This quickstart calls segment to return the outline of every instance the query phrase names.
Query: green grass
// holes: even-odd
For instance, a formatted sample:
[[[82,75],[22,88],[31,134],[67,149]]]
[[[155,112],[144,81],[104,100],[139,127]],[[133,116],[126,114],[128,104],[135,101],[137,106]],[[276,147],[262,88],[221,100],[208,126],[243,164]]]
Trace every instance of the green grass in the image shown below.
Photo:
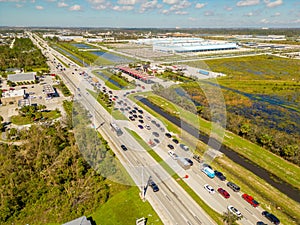
[[[110,199],[95,212],[90,215],[96,223],[98,225],[102,224],[109,225],[117,225],[115,224],[130,225],[135,224],[136,219],[143,217],[147,218],[147,225],[162,225],[162,222],[156,213],[148,202],[143,202],[139,196],[139,189],[136,187],[132,187],[127,190],[121,192],[117,194]]]
[[[15,115],[11,117],[11,122],[14,124],[18,125],[22,125],[31,124],[33,121],[34,120],[29,117],[19,115]]]
[[[219,224],[223,224],[221,217],[221,215],[212,209],[194,192],[178,175],[156,152],[151,148],[148,145],[137,133],[127,128],[125,128],[136,140],[142,147],[146,149],[149,154],[157,161],[172,178],[176,180],[176,181],[197,203],[213,220]]]
[[[59,118],[61,116],[60,112],[55,111],[57,110],[53,110],[49,112],[42,112],[42,115],[43,117],[51,120]]]

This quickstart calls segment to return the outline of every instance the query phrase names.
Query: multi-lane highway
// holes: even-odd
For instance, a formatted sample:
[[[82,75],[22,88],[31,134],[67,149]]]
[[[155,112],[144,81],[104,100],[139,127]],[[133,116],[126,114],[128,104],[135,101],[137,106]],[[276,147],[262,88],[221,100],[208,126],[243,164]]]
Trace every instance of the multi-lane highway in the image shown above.
[[[164,224],[216,224],[183,189],[178,184],[136,141],[131,135],[126,132],[125,127],[135,131],[147,142],[155,130],[159,135],[159,144],[154,147],[155,151],[163,158],[174,171],[182,177],[188,174],[189,176],[185,181],[210,207],[221,213],[225,212],[228,205],[234,205],[243,215],[243,219],[239,222],[242,224],[256,224],[257,221],[266,221],[261,215],[262,209],[253,207],[241,198],[241,193],[236,193],[228,189],[225,182],[217,179],[210,179],[199,170],[200,165],[195,162],[191,169],[184,171],[167,153],[167,144],[173,144],[178,155],[190,158],[190,154],[180,148],[169,139],[165,137],[164,132],[148,122],[147,123],[152,129],[138,129],[139,121],[116,121],[123,131],[122,136],[117,136],[115,132],[110,127],[109,123],[113,120],[111,116],[86,90],[95,88],[84,77],[79,75],[72,67],[62,71],[56,69],[57,64],[54,59],[58,58],[65,63],[75,65],[71,61],[47,46],[46,42],[35,35],[33,39],[38,39],[38,43],[34,40],[39,47],[39,42],[46,47],[47,56],[49,59],[49,65],[52,71],[58,73],[67,85],[75,95],[75,99],[84,105],[87,110],[93,115],[94,126],[99,127],[99,131],[109,143],[120,161],[129,173],[138,187],[142,190],[150,176],[158,185],[160,190],[154,193],[149,186],[146,192],[146,198],[151,204],[161,218]],[[217,193],[213,194],[208,193],[203,187],[204,184],[209,184],[216,189],[221,187],[227,190],[231,196],[229,199],[225,199]],[[136,105],[124,96],[125,90],[113,91],[114,95],[117,95],[119,100],[126,102],[127,107],[136,107]],[[128,151],[122,151],[120,147],[123,144],[128,147]],[[157,120],[145,111],[142,117],[146,116]],[[167,130],[160,121],[156,121],[166,130]],[[90,76],[94,76],[90,71],[86,71]],[[124,115],[128,117],[128,111],[124,111]],[[146,85],[146,90],[150,89],[150,85]],[[104,82],[100,81],[103,88]],[[125,107],[121,103],[119,107]],[[80,68],[81,71],[85,69]]]

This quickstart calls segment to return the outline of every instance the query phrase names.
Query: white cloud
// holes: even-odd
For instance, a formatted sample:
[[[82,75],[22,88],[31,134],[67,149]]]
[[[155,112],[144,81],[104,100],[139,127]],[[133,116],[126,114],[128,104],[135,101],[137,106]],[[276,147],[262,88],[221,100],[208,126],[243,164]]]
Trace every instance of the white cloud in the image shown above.
[[[190,6],[192,4],[189,2],[190,1],[184,0],[182,1],[178,4],[171,5],[173,6],[168,10],[173,11],[177,11],[181,9],[184,9]]]
[[[256,5],[260,3],[260,0],[244,0],[237,2],[237,4],[235,5],[240,6],[249,6]]]
[[[81,6],[76,4],[72,6],[68,9],[71,11],[78,11],[82,10]]]
[[[204,7],[208,4],[206,3],[198,3],[195,5],[196,6],[194,7],[199,9]]]
[[[169,12],[170,11],[165,9],[161,11],[163,15],[164,14],[168,14]]]
[[[141,4],[139,12],[142,13],[151,9],[160,8],[161,6],[162,5],[157,3],[159,2],[156,0],[151,0],[153,1],[148,1]]]
[[[63,7],[67,7],[69,5],[64,2],[59,2],[58,1],[57,6],[61,8]]]
[[[43,6],[39,6],[39,5],[35,7],[37,10],[43,10],[45,8]]]
[[[123,6],[115,5],[117,6],[113,6],[112,9],[116,11],[129,11],[133,9],[135,7],[131,6],[125,6],[127,5]]]
[[[118,0],[118,4],[125,5],[134,5],[139,2],[138,1],[138,0]]]
[[[23,5],[21,4],[16,4],[16,7],[19,8],[23,7]]]
[[[228,6],[224,6],[224,9],[227,11],[232,11],[233,9],[233,8]]]
[[[268,20],[264,18],[264,19],[261,20],[260,23],[268,24],[270,22]]]
[[[193,17],[189,17],[188,19],[189,21],[193,21],[193,22],[198,20],[198,19]]]
[[[279,12],[274,13],[272,16],[275,17],[280,16],[282,14]]]
[[[181,1],[179,0],[163,0],[163,3],[170,4],[171,5],[176,4]]]
[[[101,4],[105,2],[105,0],[88,0],[89,3],[94,4]]]
[[[175,14],[178,15],[185,15],[189,13],[186,11],[176,11]]]
[[[207,11],[203,14],[206,16],[214,16],[215,15],[213,11]]]
[[[295,19],[297,20],[292,21],[292,23],[300,24],[300,19]]]
[[[276,7],[283,4],[283,1],[281,0],[269,1],[271,0],[264,0],[265,3],[267,7],[271,8]]]
[[[250,17],[253,16],[253,12],[250,12],[243,15]]]

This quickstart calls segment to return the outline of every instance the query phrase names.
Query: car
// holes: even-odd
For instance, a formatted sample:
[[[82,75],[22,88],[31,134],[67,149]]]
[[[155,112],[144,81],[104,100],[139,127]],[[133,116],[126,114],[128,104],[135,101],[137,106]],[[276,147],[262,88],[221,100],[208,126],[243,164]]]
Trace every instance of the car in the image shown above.
[[[243,200],[244,199],[245,200],[254,207],[260,206],[259,205],[259,203],[251,196],[245,193],[242,195]]]
[[[227,178],[223,175],[224,174],[219,171],[215,170],[214,173],[215,171],[215,176],[219,178],[221,181],[225,181],[226,179]]]
[[[228,199],[230,196],[230,195],[226,190],[222,188],[218,188],[217,190],[224,198]]]
[[[191,165],[189,166],[193,166],[193,161],[191,159],[187,158],[184,159]]]
[[[135,118],[133,116],[129,116],[129,118],[131,121],[135,121]]]
[[[145,122],[141,119],[137,121],[141,122],[139,123],[143,123]]]
[[[165,133],[165,136],[169,138],[171,138],[173,136],[169,133]]]
[[[280,220],[274,215],[273,214],[266,211],[263,211],[262,214],[264,216],[272,223],[276,225],[279,225],[280,224]]]
[[[151,130],[151,127],[149,125],[145,125],[145,127],[147,130]]]
[[[139,118],[143,119],[143,116],[142,115],[138,115]]]
[[[193,156],[193,160],[194,158],[197,162],[201,163],[202,162],[200,156],[195,154]]]
[[[174,138],[174,139],[171,140],[176,144],[180,143],[179,142],[178,140]]]
[[[160,127],[160,131],[163,132],[165,132],[165,129],[162,127]]]
[[[151,179],[150,179],[148,183],[148,185],[152,188],[153,192],[155,192],[159,191],[159,189],[156,183]]]
[[[160,142],[158,139],[154,138],[154,140],[153,138],[154,142],[156,142],[158,145]]]
[[[231,205],[230,205],[227,207],[229,211],[238,217],[242,217],[242,215],[240,211]]]
[[[126,146],[122,144],[121,147],[124,151],[127,151],[128,150]]]
[[[138,125],[139,128],[142,129],[143,129],[143,126],[142,125]]]
[[[169,149],[174,149],[174,146],[170,144],[167,145],[167,147],[171,148]]]
[[[189,149],[189,147],[183,144],[180,144],[180,146],[183,150],[188,151]]]
[[[205,163],[201,166],[204,168],[207,167],[211,169],[212,171],[212,167],[209,165]]]
[[[174,151],[170,150],[169,149],[168,154],[173,158],[171,159],[175,159],[173,160],[177,159],[178,156]]]
[[[159,137],[159,134],[156,132],[152,132],[153,136],[158,137]]]
[[[146,117],[147,120],[151,120],[151,117],[147,116]]]
[[[227,185],[229,187],[235,192],[239,192],[240,191],[240,187],[234,183],[232,182],[228,182]]]
[[[136,110],[132,110],[132,113],[136,113]]]
[[[137,118],[137,115],[135,114],[131,115],[135,118]]]
[[[210,194],[214,194],[215,192],[214,188],[208,184],[206,184],[204,185],[204,189],[206,189]]]
[[[265,222],[259,221],[255,224],[258,225],[268,225],[264,223]]]
[[[139,109],[138,112],[141,114],[143,114],[143,110]]]

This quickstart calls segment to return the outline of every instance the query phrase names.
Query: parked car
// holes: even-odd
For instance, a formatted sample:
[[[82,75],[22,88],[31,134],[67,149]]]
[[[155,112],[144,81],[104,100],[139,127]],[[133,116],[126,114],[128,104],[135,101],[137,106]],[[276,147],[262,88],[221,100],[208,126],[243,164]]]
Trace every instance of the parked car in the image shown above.
[[[264,216],[272,223],[276,225],[279,225],[280,224],[280,220],[274,215],[273,214],[266,211],[263,211],[262,214]]]
[[[139,128],[142,129],[143,129],[143,126],[142,125],[138,125]]]
[[[174,149],[174,146],[170,144],[168,144],[167,147],[171,149]]]
[[[213,172],[215,172],[215,176],[219,178],[221,181],[225,181],[226,179],[227,178],[223,175],[224,174],[216,170]]]
[[[155,137],[159,137],[159,134],[156,132],[152,132],[152,133]]]
[[[169,133],[165,133],[165,136],[169,138],[171,138],[173,136]]]
[[[178,140],[174,138],[174,139],[171,140],[176,144],[180,143],[179,142]]]
[[[255,224],[258,225],[268,225],[264,223],[265,222],[259,221]]]
[[[177,159],[178,156],[174,151],[170,150],[169,149],[168,154],[173,158],[171,159],[175,159],[173,160]]]
[[[193,156],[193,160],[194,158],[197,162],[201,163],[201,159],[199,155],[194,154]]]
[[[189,166],[193,166],[193,161],[191,159],[187,158],[184,159],[191,165]]]
[[[215,192],[214,188],[208,184],[205,184],[204,187],[210,194],[214,194]]]
[[[189,149],[189,147],[183,144],[180,144],[180,146],[183,150],[188,151]]]
[[[210,168],[212,171],[212,167],[208,164],[204,163],[202,166],[203,168],[206,167]]]
[[[215,176],[214,171],[208,167],[203,167],[201,171],[206,174],[209,178],[214,178]]]
[[[231,205],[230,205],[227,207],[229,211],[233,213],[235,215],[239,217],[243,216],[242,215],[241,212]]]
[[[151,179],[150,178],[148,185],[149,183],[149,185],[153,190],[153,192],[155,192],[159,191],[159,189],[156,183]]]
[[[226,190],[222,188],[218,188],[217,190],[224,198],[228,199],[230,196],[230,195]]]
[[[127,151],[128,150],[126,146],[122,144],[121,147],[124,151]]]
[[[245,193],[245,194],[242,195],[242,198],[252,205],[254,207],[260,206],[259,205],[259,203],[251,196]]]
[[[145,127],[147,130],[151,130],[151,127],[149,125],[145,125]]]
[[[232,182],[228,182],[227,185],[229,187],[235,192],[239,192],[240,191],[240,187],[234,183]]]

